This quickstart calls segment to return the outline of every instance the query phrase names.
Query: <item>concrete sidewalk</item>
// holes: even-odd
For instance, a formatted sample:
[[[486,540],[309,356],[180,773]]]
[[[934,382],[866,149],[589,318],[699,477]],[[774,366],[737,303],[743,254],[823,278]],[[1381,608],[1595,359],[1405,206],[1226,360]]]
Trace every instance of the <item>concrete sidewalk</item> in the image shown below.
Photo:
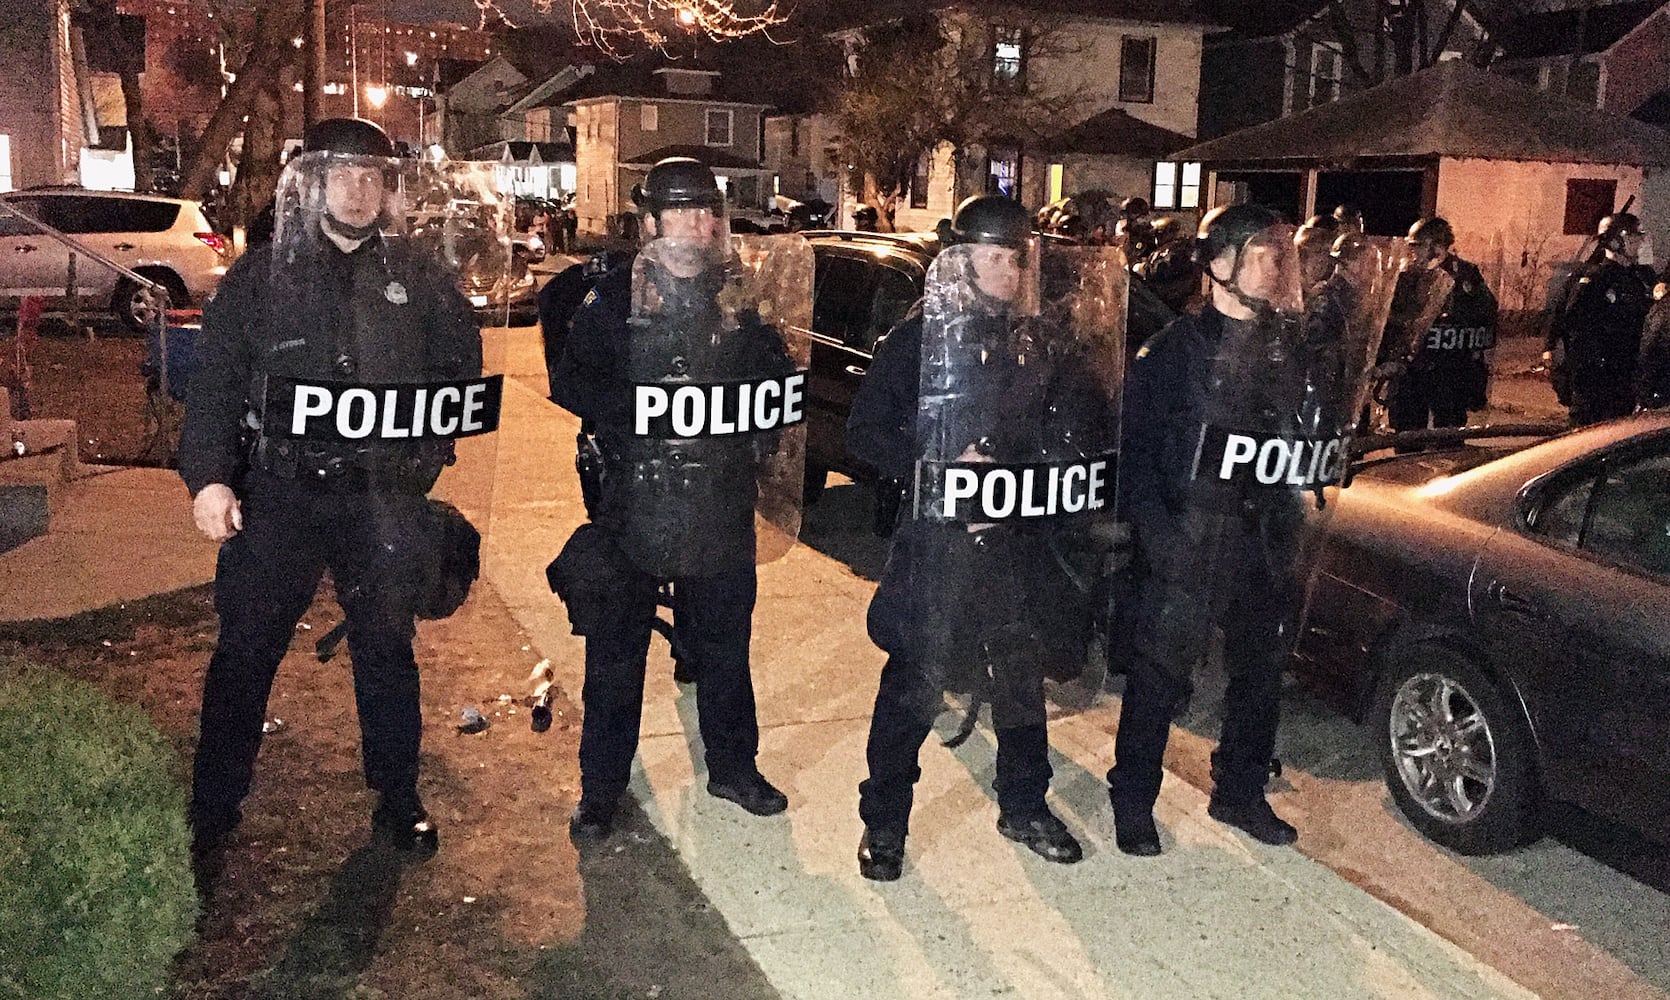
[[[763,731],[762,770],[789,793],[787,816],[758,820],[706,795],[691,692],[676,687],[662,643],[652,650],[635,795],[772,983],[786,998],[1171,997],[1524,997],[1532,994],[1295,850],[1264,849],[1206,818],[1204,794],[1169,775],[1158,811],[1169,851],[1152,862],[1125,858],[1111,844],[1111,819],[1101,776],[1109,764],[1117,702],[1061,718],[1051,727],[1056,769],[1054,807],[1086,844],[1088,859],[1075,867],[1051,866],[997,835],[991,794],[994,746],[986,728],[956,752],[925,746],[905,879],[889,886],[866,882],[856,873],[857,797],[869,713],[882,658],[864,633],[864,612],[874,586],[846,562],[804,545],[762,571],[754,637],[756,688]],[[545,585],[544,566],[583,517],[571,461],[576,421],[544,400],[544,369],[535,332],[515,331],[495,339],[509,378],[492,474],[476,452],[442,480],[452,499],[479,515],[489,538],[483,573],[578,701],[583,649]],[[869,570],[875,553],[842,554]]]

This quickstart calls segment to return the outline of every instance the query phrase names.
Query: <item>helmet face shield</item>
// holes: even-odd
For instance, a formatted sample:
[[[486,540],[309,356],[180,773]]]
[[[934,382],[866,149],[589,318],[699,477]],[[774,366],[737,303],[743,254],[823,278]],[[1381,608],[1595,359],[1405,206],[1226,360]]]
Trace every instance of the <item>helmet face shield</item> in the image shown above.
[[[377,232],[403,232],[404,214],[402,208],[400,174],[405,161],[392,158],[318,151],[298,154],[285,165],[275,197],[275,240],[279,246],[294,245],[318,232],[347,240],[362,240]]]
[[[1245,241],[1235,255],[1232,275],[1224,284],[1249,305],[1259,304],[1276,311],[1297,311],[1301,308],[1302,272],[1294,238],[1296,230],[1288,224],[1278,224],[1259,231]]]

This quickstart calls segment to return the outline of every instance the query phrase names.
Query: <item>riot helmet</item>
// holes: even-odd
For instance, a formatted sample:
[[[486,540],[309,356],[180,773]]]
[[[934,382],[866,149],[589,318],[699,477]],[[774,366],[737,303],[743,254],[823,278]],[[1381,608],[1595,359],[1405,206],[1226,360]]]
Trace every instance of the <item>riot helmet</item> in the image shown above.
[[[401,222],[393,204],[402,161],[396,158],[394,144],[378,125],[358,118],[330,118],[315,123],[304,135],[302,151],[287,164],[279,185],[276,211],[280,236],[293,216],[309,217],[326,236],[349,243],[363,242],[376,232]]]
[[[1296,231],[1294,239],[1305,281],[1307,286],[1326,279],[1332,271],[1331,252],[1338,234],[1338,224],[1331,218],[1320,215],[1313,215]]]
[[[854,211],[853,216],[854,228],[860,231],[873,232],[877,230],[879,214],[875,207],[868,205],[861,205]]]
[[[1185,238],[1187,232],[1179,219],[1168,216],[1155,221],[1152,228],[1156,246],[1162,247]]]
[[[1296,309],[1299,297],[1294,230],[1283,223],[1279,213],[1259,205],[1241,204],[1215,208],[1203,218],[1197,233],[1194,258],[1214,285],[1253,313]],[[1225,254],[1232,254],[1227,273],[1219,273]]]
[[[1365,228],[1363,213],[1357,206],[1349,203],[1343,203],[1336,206],[1332,213],[1332,217],[1340,227],[1354,230],[1358,232],[1363,232]]]
[[[729,253],[729,239],[724,227],[725,199],[710,168],[689,157],[671,157],[657,162],[631,193],[632,201],[650,221],[642,230],[645,254],[672,278],[691,278],[722,265]]]
[[[1120,209],[1121,214],[1129,218],[1147,215],[1150,211],[1150,204],[1143,198],[1134,196],[1125,199],[1121,202]]]
[[[1449,222],[1442,217],[1428,216],[1419,220],[1409,228],[1406,239],[1411,243],[1425,243],[1447,248],[1453,245],[1455,238],[1453,229]]]
[[[968,248],[947,258],[968,265],[967,286],[989,301],[987,307],[1029,313],[1036,311],[1037,275],[1030,213],[1018,202],[1001,195],[989,194],[967,198],[958,207],[952,219],[940,227],[940,236],[947,249],[964,245]]]
[[[683,208],[704,208],[718,215],[724,204],[724,197],[711,170],[699,161],[688,157],[668,157],[653,165],[642,182],[632,187],[631,198],[640,211],[657,218],[665,210]]]
[[[305,131],[302,153],[327,152],[353,156],[392,158],[396,156],[394,145],[382,128],[372,122],[357,118],[331,118],[318,121]]]

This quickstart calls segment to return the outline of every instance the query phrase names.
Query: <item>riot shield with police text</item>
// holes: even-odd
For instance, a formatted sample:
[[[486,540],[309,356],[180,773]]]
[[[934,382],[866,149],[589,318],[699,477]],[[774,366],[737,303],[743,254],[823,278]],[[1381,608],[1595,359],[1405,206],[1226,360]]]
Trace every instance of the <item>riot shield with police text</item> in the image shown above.
[[[1383,333],[1376,356],[1374,403],[1378,404],[1371,419],[1371,425],[1384,430],[1388,425],[1385,405],[1396,380],[1407,377],[1410,363],[1425,349],[1425,344],[1454,287],[1454,277],[1439,267],[1422,267],[1405,245],[1401,244],[1393,250],[1400,263],[1389,299]]]
[[[1036,243],[1021,249],[975,244],[954,246],[941,253],[930,268],[924,301],[912,516],[899,543],[909,546],[910,582],[925,670],[949,691],[976,691],[990,699],[996,727],[1043,722],[1043,680],[1070,680],[1083,671],[1105,601],[1104,564],[1114,542],[1113,520],[1127,281],[1122,254],[1115,248],[1051,248],[1041,261]]]
[[[641,571],[661,579],[729,571],[784,552],[798,530],[798,503],[788,508],[781,481],[804,448],[799,426],[805,420],[805,330],[789,323],[809,313],[810,270],[804,241],[798,237],[770,251],[751,249],[752,263],[741,263],[715,215],[709,232],[650,239],[634,262],[631,318],[625,347],[626,373],[632,395],[629,433],[599,433],[605,453],[604,520],[614,525],[620,548]],[[756,510],[768,527],[764,545],[756,528]]]

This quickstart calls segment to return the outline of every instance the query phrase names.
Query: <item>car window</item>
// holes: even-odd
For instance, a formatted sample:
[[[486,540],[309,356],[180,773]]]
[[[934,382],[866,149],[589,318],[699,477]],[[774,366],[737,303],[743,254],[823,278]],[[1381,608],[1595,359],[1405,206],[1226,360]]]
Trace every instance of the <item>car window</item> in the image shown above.
[[[175,203],[134,199],[63,195],[42,199],[45,222],[67,234],[164,232],[172,227],[179,213],[179,205]]]
[[[1595,483],[1595,473],[1590,470],[1553,485],[1545,494],[1541,505],[1536,513],[1532,528],[1534,532],[1551,540],[1576,547],[1581,537]]]
[[[827,265],[819,268],[813,311],[813,328],[815,332],[840,341],[849,346],[862,348],[869,324],[878,269],[876,265],[857,258],[832,253],[827,258]]]
[[[9,213],[0,213],[0,236],[34,235],[39,232],[38,228]],[[36,218],[41,218],[42,209],[39,198],[22,197],[7,199],[7,203]]]
[[[1659,575],[1670,575],[1670,455],[1652,454],[1609,464],[1597,483],[1589,508],[1581,543],[1582,548],[1597,555]]]
[[[887,333],[902,320],[912,304],[921,296],[918,287],[907,273],[885,266],[879,271],[874,300],[869,323],[862,342],[852,345],[868,353],[873,353],[876,341]]]

